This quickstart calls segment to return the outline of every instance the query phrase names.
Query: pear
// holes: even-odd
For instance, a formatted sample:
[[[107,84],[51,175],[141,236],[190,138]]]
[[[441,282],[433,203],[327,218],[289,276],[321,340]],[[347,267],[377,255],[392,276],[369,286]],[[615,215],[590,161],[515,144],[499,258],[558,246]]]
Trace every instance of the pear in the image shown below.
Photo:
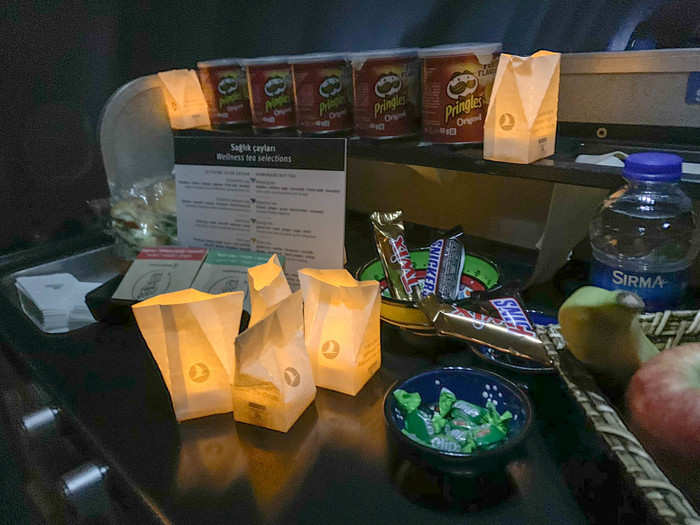
[[[575,291],[560,307],[558,317],[562,333],[572,354],[604,383],[614,389],[624,388],[633,374],[643,363],[660,352],[642,331],[639,321],[639,314],[644,308],[644,301],[632,292],[616,290],[612,291],[592,286],[585,286]]]

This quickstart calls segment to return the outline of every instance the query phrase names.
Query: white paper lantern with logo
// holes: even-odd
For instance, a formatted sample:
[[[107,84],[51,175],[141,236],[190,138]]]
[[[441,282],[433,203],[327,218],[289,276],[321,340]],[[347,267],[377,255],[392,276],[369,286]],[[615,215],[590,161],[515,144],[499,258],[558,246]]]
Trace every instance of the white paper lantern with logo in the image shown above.
[[[187,289],[154,297],[136,304],[132,308],[140,330],[160,370],[169,392],[178,421],[232,411],[230,391],[232,374],[235,367],[234,339],[238,332],[243,302],[243,292],[233,292],[215,295],[209,294],[192,289]]]
[[[236,357],[237,363],[233,386],[234,420],[285,432],[289,429],[313,400],[316,394],[311,367],[304,343],[302,300],[301,292],[296,292],[280,302],[269,310],[267,315],[236,338]]]
[[[379,283],[375,281],[357,281],[345,270],[325,270],[303,269],[298,272],[304,300],[305,340],[317,386],[334,390],[354,396],[381,366],[380,339],[380,306]]]

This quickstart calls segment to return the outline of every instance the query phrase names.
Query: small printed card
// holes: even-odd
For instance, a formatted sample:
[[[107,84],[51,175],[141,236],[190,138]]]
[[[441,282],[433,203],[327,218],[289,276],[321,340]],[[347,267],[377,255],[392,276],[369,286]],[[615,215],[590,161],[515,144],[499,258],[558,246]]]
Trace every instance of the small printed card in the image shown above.
[[[248,268],[266,263],[270,258],[270,254],[260,253],[238,250],[223,250],[209,249],[207,256],[191,287],[204,292],[215,294],[233,291],[243,291],[245,295],[243,308],[250,313],[250,296],[248,288]]]
[[[147,247],[141,251],[130,267],[113,296],[113,299],[140,301],[157,295],[186,289],[190,287],[208,251],[203,248],[188,248],[176,246]]]

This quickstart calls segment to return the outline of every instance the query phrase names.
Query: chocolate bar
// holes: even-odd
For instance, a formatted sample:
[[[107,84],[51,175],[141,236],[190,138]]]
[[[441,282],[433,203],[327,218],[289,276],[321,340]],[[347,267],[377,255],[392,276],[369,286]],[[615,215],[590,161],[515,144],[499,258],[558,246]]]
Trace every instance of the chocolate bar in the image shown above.
[[[391,212],[374,212],[369,216],[374,228],[375,240],[380,259],[383,265],[388,283],[390,293],[394,298],[411,302],[414,291],[419,289],[419,281],[411,260],[409,251],[406,244],[402,219],[402,210]]]

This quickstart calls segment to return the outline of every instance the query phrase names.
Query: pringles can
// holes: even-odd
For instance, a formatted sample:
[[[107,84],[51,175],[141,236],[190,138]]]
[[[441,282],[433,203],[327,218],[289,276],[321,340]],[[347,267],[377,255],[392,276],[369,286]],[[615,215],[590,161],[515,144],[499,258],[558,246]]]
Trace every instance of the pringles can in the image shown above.
[[[386,139],[410,136],[418,133],[420,111],[418,107],[420,86],[420,72],[416,48],[401,48],[397,49],[368,51],[349,54],[353,72],[355,131],[359,137],[378,139]]]
[[[291,75],[286,56],[271,56],[243,60],[247,76],[253,129],[260,132],[269,132],[295,127],[295,121]]]
[[[421,49],[417,52],[422,61],[423,86],[422,91],[422,124],[424,141],[434,143],[462,144],[483,142],[483,128],[501,49],[501,43],[475,43],[473,44],[454,44]]]
[[[346,133],[352,130],[352,97],[351,70],[345,54],[333,53],[315,53],[289,57],[288,61],[291,66],[293,85],[297,131],[302,134],[312,135],[334,133]]]
[[[221,128],[249,124],[251,120],[247,80],[245,71],[241,64],[241,59],[235,58],[227,58],[215,60],[197,62],[198,74],[203,93],[207,101],[211,125],[215,128]]]

